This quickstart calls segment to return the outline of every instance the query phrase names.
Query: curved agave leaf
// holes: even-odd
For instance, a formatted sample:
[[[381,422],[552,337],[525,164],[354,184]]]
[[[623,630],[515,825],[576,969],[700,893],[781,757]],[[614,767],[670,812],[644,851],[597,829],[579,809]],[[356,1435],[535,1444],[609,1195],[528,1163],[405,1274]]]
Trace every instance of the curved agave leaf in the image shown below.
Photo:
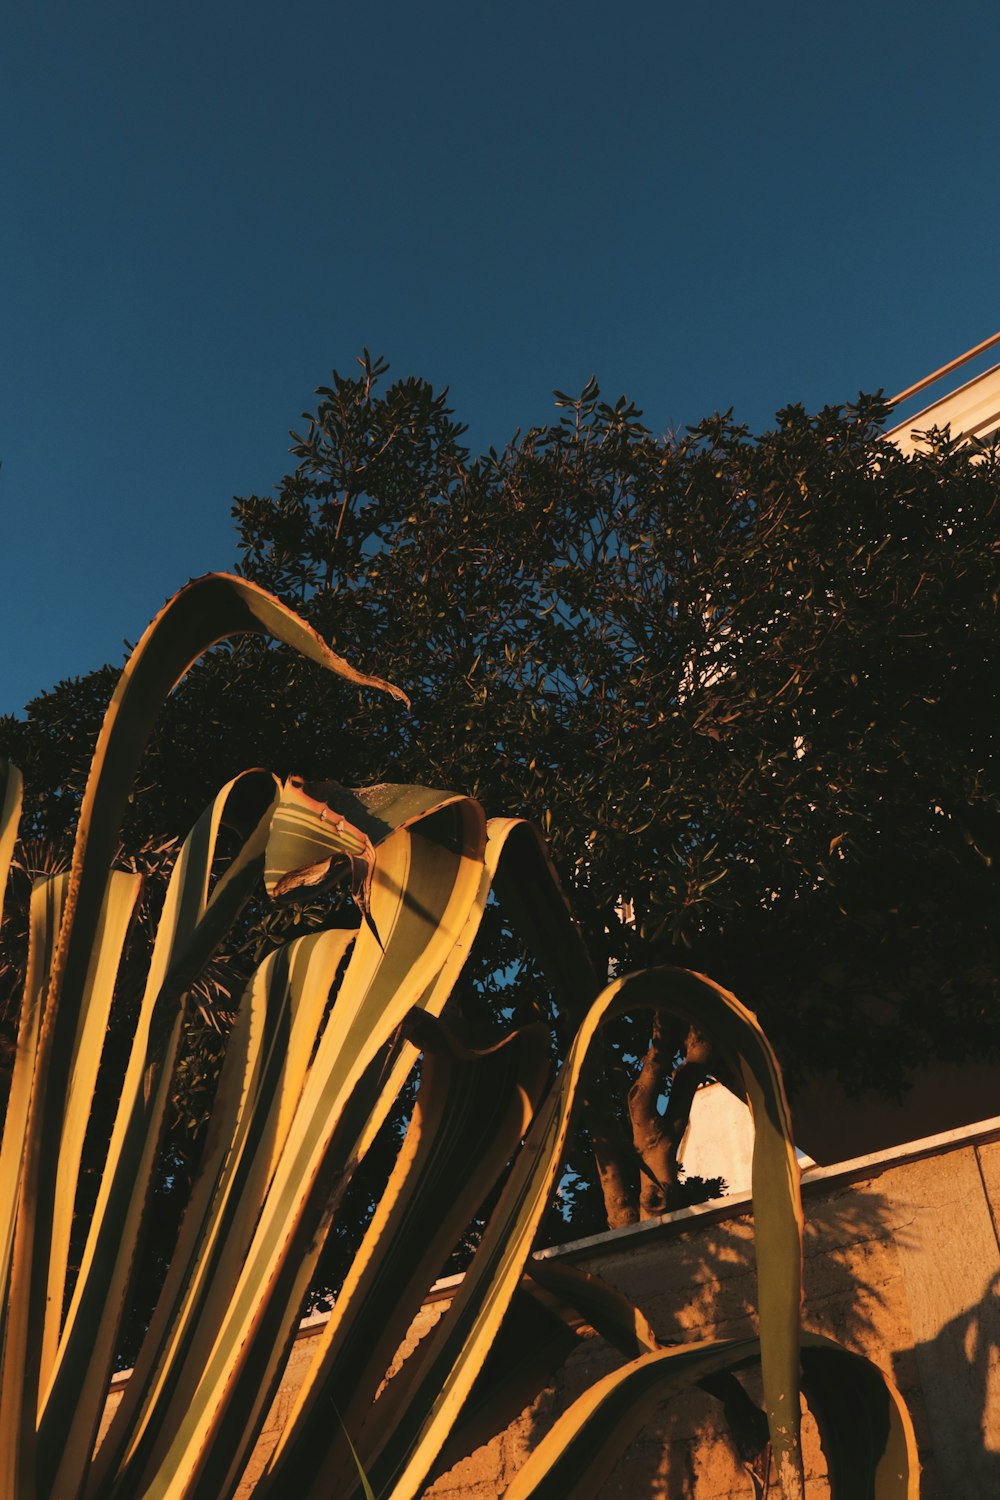
[[[505,858],[498,865],[495,880],[496,894],[522,940],[541,965],[559,1003],[561,1013],[567,1022],[578,1023],[602,987],[547,850],[546,843],[534,825],[519,819],[497,820],[497,829],[504,828]]]
[[[412,1013],[406,1029],[423,1051],[421,1083],[405,1139],[391,1177],[336,1303],[281,1439],[256,1492],[261,1496],[337,1492],[355,1464],[347,1443],[330,1445],[329,1411],[337,1410],[346,1433],[359,1432],[388,1366],[447,1257],[503,1169],[531,1121],[550,1068],[548,1031],[539,1025],[523,1029],[483,1052],[463,1046],[451,1031],[419,1012]]]
[[[0,1151],[0,1266],[0,1289],[4,1294],[0,1308],[0,1349],[4,1343],[9,1301],[8,1290],[26,1130],[41,1018],[42,1002],[61,921],[68,887],[68,875],[62,874],[37,881],[30,896],[28,965],[21,1006],[14,1068]]]
[[[828,1468],[832,1500],[919,1500],[919,1464],[915,1435],[907,1407],[897,1386],[878,1365],[817,1334],[803,1333],[802,1343],[803,1389],[818,1426]]]
[[[570,1351],[583,1339],[598,1334],[629,1357],[661,1347],[644,1315],[622,1294],[600,1278],[558,1260],[533,1256],[483,1367],[430,1473],[432,1481],[506,1428],[553,1379]]]
[[[180,1036],[183,998],[190,983],[225,937],[234,918],[261,879],[270,817],[278,787],[270,773],[251,772],[236,778],[220,791],[185,841],[171,873],[124,1078],[105,1165],[77,1279],[50,1376],[40,1404],[38,1469],[41,1494],[75,1495],[82,1486],[96,1438],[150,1184]],[[219,831],[225,822],[245,841],[209,896],[209,882]]]
[[[407,1429],[393,1444],[362,1452],[362,1461],[376,1491],[403,1500],[416,1495],[474,1383],[520,1279],[535,1234],[553,1188],[587,1051],[600,1025],[615,1015],[658,1007],[697,1022],[737,1059],[755,1121],[753,1184],[758,1252],[758,1277],[762,1364],[769,1427],[787,1497],[802,1493],[798,1408],[799,1377],[798,1338],[801,1291],[801,1212],[798,1179],[785,1098],[776,1062],[756,1019],[733,996],[703,976],[677,969],[654,969],[619,980],[602,992],[582,1023],[546,1105],[539,1111],[457,1297],[430,1337],[431,1344],[408,1398]]]
[[[43,1387],[51,1371],[61,1330],[70,1242],[84,1142],[122,954],[143,881],[140,875],[122,871],[111,871],[99,927],[94,936],[92,953],[75,1042],[65,1115],[58,1157],[53,1225],[49,1253],[47,1312],[42,1342],[41,1375]]]
[[[585,1317],[595,1332],[630,1358],[663,1347],[663,1342],[657,1338],[646,1316],[622,1293],[598,1276],[554,1258],[536,1255],[528,1261],[527,1273],[531,1280]]]
[[[237,1285],[210,1354],[199,1371],[195,1398],[179,1421],[174,1439],[141,1492],[149,1500],[183,1493],[193,1500],[213,1500],[227,1492],[232,1470],[241,1467],[248,1433],[261,1419],[294,1330],[297,1313],[317,1259],[336,1199],[351,1171],[358,1131],[379,1091],[378,1073],[371,1080],[358,1122],[344,1114],[349,1100],[408,1012],[432,982],[459,935],[480,882],[485,831],[481,810],[467,799],[457,799],[394,833],[377,850],[371,910],[384,947],[365,926],[360,929],[333,1011],[320,1040]]]
[[[2,919],[8,876],[20,818],[23,793],[23,781],[19,769],[4,758],[0,756],[0,921]]]
[[[499,880],[515,885],[538,872],[537,854],[541,841],[533,826],[520,819],[492,818],[486,824],[487,837],[479,886],[462,929],[439,971],[419,1002],[418,1009],[433,1018],[442,1015],[467,960],[479,931],[491,892]],[[394,1057],[381,1099],[373,1111],[358,1144],[359,1160],[369,1148],[416,1061],[419,1049],[404,1037]],[[358,798],[370,799],[380,818],[391,816],[396,807],[409,808],[425,788],[388,786],[370,788],[358,793]],[[549,866],[546,872],[550,880],[557,880]],[[545,890],[543,886],[539,894],[545,905]]]
[[[755,1338],[704,1341],[649,1352],[591,1385],[536,1446],[505,1494],[504,1500],[585,1500],[596,1495],[630,1441],[640,1432],[657,1404],[668,1395],[716,1372],[742,1368],[755,1358],[759,1349]]]
[[[56,1160],[66,1106],[76,1029],[89,969],[91,936],[98,924],[108,868],[114,855],[124,806],[138,762],[161,703],[199,655],[216,642],[246,632],[272,635],[350,681],[381,688],[402,699],[406,696],[388,684],[355,671],[287,607],[243,579],[212,574],[189,585],[168,603],[144,634],[124,670],[104,720],[83,799],[62,926],[43,1012],[27,1136],[12,1267],[27,1314],[9,1323],[0,1400],[0,1426],[17,1494],[25,1500],[33,1500],[36,1484],[34,1431],[20,1413],[38,1405],[41,1382],[41,1343],[28,1337],[28,1329],[43,1325],[47,1287],[47,1252],[53,1224],[55,1181],[47,1166]],[[78,1486],[64,1492],[71,1499]]]
[[[583,1314],[598,1334],[630,1359],[644,1353],[676,1344],[677,1340],[662,1340],[657,1337],[645,1316],[627,1297],[598,1276],[554,1258],[533,1255],[529,1265],[529,1276],[557,1296],[562,1315]],[[721,1403],[733,1439],[745,1464],[754,1464],[769,1442],[766,1418],[731,1372],[723,1371],[702,1377],[695,1383]]]
[[[624,1450],[648,1420],[656,1405],[669,1395],[725,1371],[733,1372],[759,1360],[761,1346],[756,1338],[705,1341],[649,1352],[600,1380],[572,1404],[535,1448],[505,1495],[505,1500],[586,1500],[596,1495]],[[828,1460],[831,1500],[918,1500],[919,1469],[912,1425],[900,1394],[891,1380],[872,1362],[846,1351],[818,1335],[803,1334],[803,1363],[807,1397],[819,1424]],[[859,1442],[854,1424],[859,1419],[868,1442]]]
[[[213,1109],[210,1135],[161,1296],[126,1390],[95,1460],[87,1494],[108,1497],[118,1492],[116,1477],[121,1473],[125,1492],[170,1429],[170,1409],[190,1398],[183,1375],[190,1377],[212,1342],[214,1327],[239,1275],[260,1206],[284,1144],[322,1024],[332,978],[354,937],[353,930],[336,930],[303,936],[270,956],[256,972],[242,1000],[230,1039]]]
[[[587,1329],[567,1316],[568,1310],[558,1308],[528,1279],[517,1290],[500,1330],[489,1351],[481,1371],[427,1478],[430,1485],[463,1459],[504,1431],[548,1385],[569,1355],[589,1333]],[[380,1420],[380,1401],[372,1414],[372,1422]],[[412,1358],[420,1358],[420,1347]]]
[[[292,776],[285,782],[272,824],[264,886],[275,900],[305,887],[322,889],[346,869],[350,872],[352,893],[364,919],[381,942],[371,919],[371,884],[374,871],[374,845],[399,827],[411,825],[431,811],[453,800],[453,794],[416,786],[386,786],[350,791],[333,782],[312,783]],[[368,805],[374,793],[380,816],[373,816]]]

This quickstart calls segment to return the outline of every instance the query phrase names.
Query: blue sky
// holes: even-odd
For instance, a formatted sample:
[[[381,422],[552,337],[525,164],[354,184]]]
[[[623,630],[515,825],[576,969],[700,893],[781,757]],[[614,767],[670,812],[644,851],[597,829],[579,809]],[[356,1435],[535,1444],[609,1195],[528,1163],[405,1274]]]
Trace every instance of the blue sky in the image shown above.
[[[232,496],[269,490],[289,465],[287,434],[333,366],[347,369],[365,344],[395,370],[446,385],[476,447],[505,441],[515,427],[548,419],[552,388],[578,389],[593,371],[609,395],[629,394],[661,431],[727,406],[758,430],[791,399],[815,406],[879,387],[895,392],[998,329],[995,72],[1000,11],[990,3],[911,4],[653,3],[387,3],[105,0],[7,0],[0,21],[0,640],[0,711],[18,711],[34,693],[121,655],[165,598],[192,575],[233,563]]]

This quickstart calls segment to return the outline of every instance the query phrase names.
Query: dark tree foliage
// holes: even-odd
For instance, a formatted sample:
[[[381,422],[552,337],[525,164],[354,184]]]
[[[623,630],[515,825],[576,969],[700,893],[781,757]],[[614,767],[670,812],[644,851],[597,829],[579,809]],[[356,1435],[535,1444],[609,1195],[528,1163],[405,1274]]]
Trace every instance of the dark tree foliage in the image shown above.
[[[354,784],[408,780],[471,792],[491,814],[522,814],[542,826],[601,974],[670,961],[708,972],[756,1010],[794,1081],[810,1066],[892,1093],[911,1062],[996,1053],[1000,1036],[996,910],[1000,804],[996,759],[998,456],[958,449],[939,434],[923,454],[907,459],[881,437],[886,408],[876,397],[811,415],[793,405],[760,437],[718,414],[676,439],[653,436],[629,402],[605,403],[594,381],[576,398],[557,393],[558,420],[472,459],[443,394],[414,378],[386,385],[387,366],[365,356],[354,379],[334,374],[292,450],[299,464],[271,494],[236,501],[240,570],[299,609],[354,663],[408,688],[413,711],[358,693],[256,640],[211,655],[171,700],[145,764],[126,835],[130,849],[183,832],[220,781],[251,764]],[[609,1041],[564,1183],[563,1211],[576,1233],[682,1201],[674,1154],[693,1085],[724,1066],[700,1035],[624,1024]],[[0,747],[25,768],[35,835],[66,839],[113,674],[108,668],[36,698],[25,722],[3,721]],[[541,1014],[559,1029],[543,984],[492,906],[459,998],[470,1018],[514,1023]],[[274,925],[294,918],[253,913],[231,973],[237,980]],[[326,920],[318,907],[295,919]]]

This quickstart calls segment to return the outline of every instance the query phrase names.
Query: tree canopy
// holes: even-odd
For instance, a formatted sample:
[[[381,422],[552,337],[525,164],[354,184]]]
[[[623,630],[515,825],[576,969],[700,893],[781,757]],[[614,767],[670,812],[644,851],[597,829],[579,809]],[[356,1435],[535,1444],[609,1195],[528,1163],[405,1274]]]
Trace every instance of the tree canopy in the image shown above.
[[[235,501],[239,571],[291,604],[356,665],[405,686],[414,704],[408,715],[255,640],[215,653],[192,671],[162,718],[127,835],[133,852],[182,833],[222,780],[251,764],[346,785],[415,781],[472,793],[491,814],[523,814],[543,830],[600,974],[673,961],[710,974],[758,1012],[792,1079],[812,1066],[891,1092],[914,1061],[998,1054],[1000,1020],[995,912],[1000,800],[995,751],[1000,458],[935,437],[908,459],[883,438],[886,408],[877,396],[812,414],[791,405],[759,436],[720,414],[679,435],[656,436],[626,399],[606,403],[593,380],[578,397],[556,393],[557,419],[473,458],[444,393],[415,378],[389,383],[387,365],[365,355],[355,376],[334,375],[294,441],[295,468],[272,492]],[[677,1191],[673,1159],[691,1085],[722,1064],[697,1034],[649,1031],[625,1023],[609,1043],[604,1085],[596,1084],[566,1185],[576,1226],[661,1210]],[[115,673],[108,667],[35,698],[24,719],[0,722],[0,748],[25,769],[36,835],[64,839]],[[486,944],[458,999],[471,1018],[559,1020],[537,974],[490,911]],[[315,906],[299,920],[326,920]]]

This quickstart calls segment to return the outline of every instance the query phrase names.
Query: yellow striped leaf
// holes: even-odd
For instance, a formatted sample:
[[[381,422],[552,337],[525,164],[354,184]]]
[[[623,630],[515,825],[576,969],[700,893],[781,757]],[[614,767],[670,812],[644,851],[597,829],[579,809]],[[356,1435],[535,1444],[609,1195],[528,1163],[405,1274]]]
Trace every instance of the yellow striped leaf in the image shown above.
[[[646,1353],[595,1383],[567,1409],[534,1449],[505,1494],[504,1500],[588,1500],[597,1494],[624,1450],[648,1421],[657,1404],[670,1395],[726,1371],[736,1371],[759,1361],[760,1340],[746,1338],[695,1342]],[[807,1396],[820,1428],[828,1461],[831,1500],[918,1500],[919,1467],[912,1425],[897,1387],[875,1364],[819,1336],[807,1333],[802,1335],[804,1376]],[[787,1470],[780,1493],[789,1494]],[[792,1476],[791,1493],[800,1482]]]
[[[127,1293],[180,1037],[183,999],[187,988],[228,931],[236,914],[261,880],[268,828],[278,788],[271,775],[252,771],[227,784],[198,821],[178,855],[167,890],[101,1182],[78,1277],[41,1407],[39,1465],[43,1486],[55,1485],[57,1494],[76,1494],[83,1481],[94,1445]],[[209,884],[219,830],[226,821],[246,840],[209,895]]]
[[[16,766],[0,756],[0,920],[2,920],[7,883],[11,860],[16,841],[22,803],[23,785],[21,774]]]
[[[237,1285],[212,1352],[204,1364],[195,1397],[167,1453],[143,1492],[149,1500],[185,1495],[194,1500],[215,1500],[226,1491],[250,1426],[259,1421],[287,1345],[338,1194],[353,1165],[342,1153],[356,1141],[359,1126],[342,1118],[349,1099],[407,1013],[431,983],[460,934],[480,883],[486,829],[479,807],[466,799],[456,799],[407,828],[399,829],[378,847],[371,909],[383,946],[365,926],[360,929],[335,1007],[321,1039]],[[340,1153],[335,1149],[338,1126],[344,1133]]]
[[[754,1017],[729,993],[702,976],[681,970],[655,969],[617,981],[603,992],[583,1020],[547,1104],[540,1109],[459,1293],[432,1335],[419,1389],[413,1393],[407,1438],[361,1456],[375,1489],[398,1500],[416,1496],[482,1366],[524,1269],[534,1235],[553,1189],[587,1050],[599,1026],[614,1016],[644,1008],[659,1008],[695,1021],[737,1059],[755,1121],[753,1188],[757,1234],[759,1303],[762,1337],[762,1363],[769,1428],[790,1498],[801,1475],[798,1410],[798,1339],[801,1292],[801,1216],[797,1168],[789,1128],[787,1106],[775,1059]]]
[[[8,1414],[39,1403],[41,1380],[41,1342],[27,1338],[28,1330],[43,1325],[48,1281],[48,1247],[53,1227],[56,1162],[66,1106],[77,1022],[87,982],[92,936],[98,923],[108,869],[116,848],[121,818],[137,765],[159,707],[193,662],[214,643],[244,633],[270,634],[350,681],[383,689],[402,699],[406,696],[385,682],[357,672],[327,647],[316,633],[284,605],[243,579],[211,574],[190,584],[170,601],[145,632],[124,670],[106,714],[83,798],[63,920],[41,1023],[36,1068],[45,1088],[34,1093],[26,1136],[20,1209],[15,1232],[13,1270],[27,1313],[9,1324],[0,1399],[0,1435],[8,1424]],[[22,1419],[9,1417],[21,1433],[21,1449],[33,1446]],[[77,1461],[75,1439],[63,1459],[67,1473]],[[80,1480],[74,1478],[63,1485],[66,1500],[78,1494]],[[34,1467],[30,1461],[18,1482],[34,1487]],[[75,1433],[88,1424],[83,1416],[74,1425]],[[154,1147],[156,1132],[148,1130]]]
[[[818,1425],[827,1465],[832,1500],[919,1500],[919,1464],[912,1422],[898,1387],[878,1365],[815,1333],[802,1334],[803,1390]]]
[[[137,1492],[143,1470],[156,1462],[157,1453],[166,1446],[188,1403],[242,1265],[257,1219],[296,1108],[323,1017],[333,975],[354,938],[352,929],[309,934],[271,955],[256,972],[241,1002],[216,1095],[210,1137],[161,1296],[131,1379],[93,1468],[87,1493],[108,1498]]]
[[[38,880],[31,891],[29,914],[29,946],[26,978],[21,1004],[14,1067],[0,1150],[0,1288],[4,1294],[0,1308],[0,1349],[3,1345],[9,1304],[8,1290],[25,1139],[40,1027],[42,1001],[47,983],[68,888],[68,875],[64,874]],[[17,1435],[7,1431],[0,1443],[0,1472],[17,1451]]]
[[[330,1440],[329,1409],[339,1410],[348,1431],[359,1432],[387,1368],[432,1283],[526,1131],[549,1072],[549,1037],[543,1026],[525,1028],[498,1045],[481,1052],[462,1045],[449,1030],[417,1011],[411,1018],[410,1038],[423,1049],[421,1084],[403,1145],[389,1182],[344,1283],[259,1492],[264,1496],[336,1494],[354,1462],[345,1444]],[[387,1402],[383,1396],[378,1405],[380,1428],[385,1429]]]
[[[43,1390],[51,1373],[61,1328],[70,1242],[83,1148],[123,948],[142,882],[140,875],[112,870],[99,925],[93,941],[92,956],[82,1000],[56,1172],[56,1192],[49,1255],[49,1277],[40,1374]]]

